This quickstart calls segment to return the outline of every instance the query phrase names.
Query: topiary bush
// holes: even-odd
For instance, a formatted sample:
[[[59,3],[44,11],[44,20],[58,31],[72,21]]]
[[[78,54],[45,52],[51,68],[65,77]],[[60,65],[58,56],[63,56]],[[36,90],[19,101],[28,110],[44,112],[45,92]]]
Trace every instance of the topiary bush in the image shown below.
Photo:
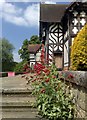
[[[73,45],[71,47],[71,69],[74,70],[87,70],[87,24],[86,24],[77,35],[74,40]]]

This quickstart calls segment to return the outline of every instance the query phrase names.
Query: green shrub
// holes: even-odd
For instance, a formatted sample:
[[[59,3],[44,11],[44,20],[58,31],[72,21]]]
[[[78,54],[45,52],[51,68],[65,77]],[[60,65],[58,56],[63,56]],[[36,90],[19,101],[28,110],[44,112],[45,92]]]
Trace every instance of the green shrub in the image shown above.
[[[27,61],[22,61],[18,63],[15,67],[14,71],[20,73],[24,72],[25,71],[24,68],[25,64],[27,64]]]
[[[50,66],[45,66],[39,63],[37,63],[34,67],[34,69],[36,73],[35,75],[30,76],[29,83],[31,83],[32,86],[33,84],[33,94],[36,96],[37,100],[36,98],[36,103],[38,110],[38,111],[41,116],[50,120],[73,120],[74,118],[74,105],[72,101],[73,101],[73,96],[71,92],[68,88],[70,86],[68,86],[63,82],[60,80],[57,69],[56,68],[54,65]],[[69,92],[66,91],[69,90]]]
[[[74,40],[73,45],[71,47],[71,69],[74,70],[87,70],[87,24],[86,24],[77,35]]]

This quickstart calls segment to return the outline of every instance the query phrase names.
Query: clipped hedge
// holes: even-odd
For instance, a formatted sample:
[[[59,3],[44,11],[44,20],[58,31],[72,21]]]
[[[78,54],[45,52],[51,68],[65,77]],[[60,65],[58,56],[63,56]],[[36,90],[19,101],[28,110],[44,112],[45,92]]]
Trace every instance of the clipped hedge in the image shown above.
[[[75,38],[72,46],[71,47],[71,69],[74,70],[87,70],[87,23],[80,31]]]

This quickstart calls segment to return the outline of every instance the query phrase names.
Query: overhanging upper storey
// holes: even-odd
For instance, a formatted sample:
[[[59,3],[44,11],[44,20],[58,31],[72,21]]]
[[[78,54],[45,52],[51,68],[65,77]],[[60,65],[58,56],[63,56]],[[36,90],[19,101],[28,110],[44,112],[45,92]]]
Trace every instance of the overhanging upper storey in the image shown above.
[[[40,35],[40,39],[45,46],[45,58],[48,59],[53,59],[51,60],[56,61],[55,63],[59,61],[59,63],[57,65],[58,69],[61,61],[62,61],[62,68],[64,67],[68,67],[69,69],[71,62],[70,64],[71,47],[70,47],[73,43],[74,38],[78,33],[84,26],[87,22],[87,2],[73,2],[69,4],[40,4],[40,32],[39,30]],[[62,59],[63,60],[59,60],[58,57],[61,57]],[[59,54],[60,53],[62,54]]]
[[[40,7],[40,21],[45,22],[61,22],[61,20],[63,17],[67,8],[68,8],[69,4],[41,4]]]

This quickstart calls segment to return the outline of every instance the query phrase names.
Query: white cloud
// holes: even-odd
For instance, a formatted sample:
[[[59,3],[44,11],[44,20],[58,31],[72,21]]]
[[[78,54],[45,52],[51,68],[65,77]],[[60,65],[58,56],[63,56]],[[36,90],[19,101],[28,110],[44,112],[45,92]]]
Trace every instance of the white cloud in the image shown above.
[[[56,2],[50,1],[45,1],[45,4],[56,4]]]
[[[39,4],[34,4],[32,5],[27,7],[27,8],[24,12],[24,17],[26,21],[27,21],[30,26],[34,26],[32,25],[37,26],[39,23]]]
[[[25,9],[17,7],[15,4],[9,3],[5,1],[4,0],[2,4],[0,4],[0,18],[2,18],[7,22],[8,22],[21,26],[33,27],[38,26],[39,22],[39,4],[33,4],[26,7]]]
[[[14,61],[17,62],[21,62],[23,60],[21,60],[19,55],[17,55],[19,54],[14,52],[13,55]]]
[[[30,1],[34,2],[34,1],[35,0],[2,0],[2,2],[0,2],[0,18],[4,18],[2,19],[5,20],[5,21],[19,26],[32,27],[37,27],[39,24],[39,4],[32,4],[28,5],[24,10],[24,8],[20,8],[14,4],[12,2],[25,2],[23,3],[28,2],[32,2]],[[59,1],[61,0],[36,0],[35,2],[39,1],[42,1],[48,4],[55,4],[57,2],[61,2]],[[66,2],[70,2],[72,0],[66,0]],[[63,0],[61,1],[62,3]],[[11,3],[9,2],[10,1],[11,1]]]
[[[17,15],[15,14],[19,14],[23,11],[22,10],[21,8],[18,8],[14,5],[10,3],[5,2],[2,7],[3,8],[2,11],[3,13],[12,14]]]
[[[23,17],[18,17],[13,15],[5,14],[4,13],[3,17],[5,21],[15,24],[19,26],[27,26],[28,25],[26,21],[25,21]]]

